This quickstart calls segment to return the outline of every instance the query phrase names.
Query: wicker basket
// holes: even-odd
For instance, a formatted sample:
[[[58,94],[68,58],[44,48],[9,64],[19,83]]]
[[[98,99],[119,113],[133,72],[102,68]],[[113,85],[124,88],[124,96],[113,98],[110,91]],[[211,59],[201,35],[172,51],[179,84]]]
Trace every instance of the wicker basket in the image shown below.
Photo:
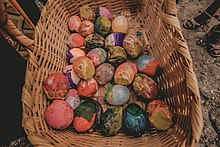
[[[203,125],[200,101],[200,94],[198,88],[197,79],[193,69],[192,61],[187,44],[183,36],[177,15],[176,0],[101,0],[97,1],[93,0],[49,0],[41,12],[41,17],[35,29],[35,37],[34,42],[19,33],[9,19],[5,26],[13,36],[17,38],[20,43],[27,47],[29,54],[25,78],[26,80],[23,89],[22,102],[23,106],[22,119],[22,123],[29,140],[33,145],[38,146],[109,146],[113,147],[120,146],[195,146],[199,140]],[[159,132],[152,130],[150,134],[145,134],[139,138],[130,138],[124,134],[120,133],[113,137],[105,137],[97,132],[82,134],[78,134],[68,130],[62,130],[58,131],[53,129],[48,126],[44,118],[44,113],[49,103],[44,92],[42,87],[45,77],[52,72],[58,71],[62,71],[63,66],[67,65],[66,58],[67,45],[65,41],[70,33],[67,26],[68,17],[73,14],[79,15],[79,7],[88,3],[94,10],[99,6],[103,6],[109,8],[113,13],[122,12],[129,18],[129,10],[134,7],[138,8],[141,12],[144,24],[142,32],[146,42],[149,42],[151,47],[150,52],[159,62],[163,70],[157,78],[160,90],[164,95],[164,101],[170,105],[176,117],[175,126],[164,132]],[[135,102],[144,108],[146,104],[139,102],[132,98],[129,102]],[[104,93],[104,89],[100,88],[100,96]]]

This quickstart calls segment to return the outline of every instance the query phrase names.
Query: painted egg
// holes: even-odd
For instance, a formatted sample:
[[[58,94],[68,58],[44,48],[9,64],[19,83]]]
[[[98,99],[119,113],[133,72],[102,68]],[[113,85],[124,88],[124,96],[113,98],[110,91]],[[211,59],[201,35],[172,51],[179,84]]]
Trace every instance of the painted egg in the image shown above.
[[[99,16],[96,20],[95,23],[94,27],[95,25],[95,32],[103,36],[104,37],[105,37],[110,33],[111,29],[111,22],[109,18],[103,16]]]
[[[136,64],[133,63],[129,61],[125,62],[119,65],[116,69],[114,76],[114,82],[119,85],[127,85],[131,84],[134,78],[134,77],[137,73],[137,69]]]
[[[134,35],[126,35],[123,41],[123,46],[126,52],[131,58],[135,58],[138,57],[143,50],[143,45],[141,41],[140,42],[139,38]]]
[[[64,129],[68,127],[72,122],[74,117],[74,111],[70,105],[70,104],[62,100],[54,100],[47,108],[45,112],[45,119],[49,126],[50,126],[55,129]]]
[[[107,48],[115,46],[119,46],[123,47],[123,42],[125,35],[126,34],[122,33],[114,32],[116,33],[112,33],[108,35],[105,39],[105,48]]]
[[[70,31],[75,32],[79,32],[79,28],[81,24],[81,18],[80,17],[76,15],[73,15],[69,18],[68,23],[68,27]]]
[[[138,105],[134,103],[130,103],[125,109],[123,115],[123,131],[128,135],[134,137],[140,137],[145,132],[149,125],[148,122],[146,114],[142,108]]]
[[[118,46],[115,46],[107,48],[109,49],[107,58],[108,62],[109,62],[114,65],[117,66],[122,63],[126,61],[127,57],[125,50],[124,51],[123,47]]]
[[[87,57],[78,57],[73,63],[73,67],[74,71],[76,74],[77,75],[81,78],[85,80],[89,79],[89,78],[93,77],[93,76],[95,73],[95,67],[92,61]]]
[[[117,134],[121,128],[122,126],[123,107],[121,106],[115,106],[108,108],[103,114],[101,118],[101,123],[100,127],[101,131],[104,136],[113,136]]]
[[[87,5],[85,5],[81,7],[80,8],[79,12],[80,10],[80,18],[83,20],[87,20],[94,21],[95,14],[93,10],[91,9],[92,8]]]
[[[64,66],[63,69],[63,73],[67,78],[69,82],[69,89],[74,88],[76,88],[80,80],[80,79],[76,74],[73,69],[73,66],[71,65],[66,65],[68,66]]]
[[[173,114],[168,105],[168,104],[161,100],[152,100],[147,106],[147,111],[146,109],[147,115],[148,117],[150,122],[156,129],[161,130],[166,130],[170,128],[173,124]]]
[[[104,49],[100,48],[95,48],[91,50],[87,53],[87,55],[86,56],[93,62],[95,66],[101,65],[100,64],[105,62],[107,58],[107,53]]]
[[[129,26],[128,21],[126,17],[122,15],[118,15],[120,16],[115,17],[112,22],[112,31],[115,32],[119,32],[127,34]]]
[[[86,44],[85,46],[86,50],[90,50],[96,48],[100,48],[104,47],[105,40],[104,39],[101,35],[97,34],[91,34],[89,35],[85,38]]]
[[[84,37],[77,33],[72,33],[74,34],[70,34],[70,36],[68,38],[67,43],[70,48],[79,48],[85,45],[85,41]]]
[[[46,94],[48,98],[53,99],[64,99],[64,98],[68,91],[69,87],[69,83],[67,78],[63,73],[59,72],[56,72],[49,74],[44,81],[44,83],[43,87]]]
[[[114,72],[115,70],[114,66],[109,63],[104,63],[100,65],[96,68],[95,76],[94,77],[100,85],[103,85],[109,82],[113,79]]]
[[[130,93],[129,89],[125,86],[121,85],[115,85],[111,86],[108,86],[107,90],[105,94],[105,99],[107,102],[108,103],[112,105],[122,105],[126,103],[129,99],[130,95]]]
[[[142,98],[146,100],[147,99],[153,99],[157,97],[158,93],[158,87],[155,81],[151,78],[144,74],[143,74],[140,73],[135,76],[132,86],[133,84],[133,88],[136,94]]]
[[[78,48],[71,48],[73,49],[68,49],[67,52],[66,56],[67,54],[67,59],[70,63],[74,63],[72,62],[77,58],[81,56],[85,57],[86,55],[84,51],[82,49]]]
[[[81,80],[78,85],[77,90],[79,96],[87,97],[91,97],[97,92],[98,88],[98,84],[96,80],[92,77],[92,78],[85,80]]]
[[[137,67],[139,71],[146,74],[150,76],[154,76],[156,74],[158,67],[159,69],[159,64],[158,59],[157,61],[154,57],[147,55],[143,55],[139,57],[137,61]]]
[[[65,97],[65,101],[70,104],[73,110],[77,109],[75,108],[78,107],[80,105],[81,101],[78,94],[76,89],[70,89]]]
[[[109,18],[111,21],[113,18],[113,16],[110,10],[105,7],[99,7],[96,14],[97,19],[99,16],[103,16]]]
[[[81,23],[79,30],[79,33],[84,37],[88,36],[89,34],[93,34],[94,32],[94,26],[93,22],[92,22],[88,20],[83,20]]]

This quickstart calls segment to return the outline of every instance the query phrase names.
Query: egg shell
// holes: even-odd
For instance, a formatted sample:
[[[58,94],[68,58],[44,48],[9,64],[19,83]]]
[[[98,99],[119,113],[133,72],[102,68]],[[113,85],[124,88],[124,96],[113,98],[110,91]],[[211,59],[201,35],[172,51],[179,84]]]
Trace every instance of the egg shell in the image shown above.
[[[69,30],[75,32],[79,32],[79,28],[81,24],[81,18],[80,17],[76,15],[72,15],[69,19],[68,22],[68,26]]]
[[[87,6],[89,5],[85,5],[81,7],[80,8],[79,12],[80,10],[80,18],[83,20],[87,20],[94,21],[95,14],[91,7]]]
[[[75,71],[76,75],[85,80],[90,79],[95,73],[95,67],[92,61],[87,57],[81,57],[83,56],[79,57],[74,61],[72,65],[73,65],[74,73]]]
[[[112,33],[108,35],[105,39],[105,48],[107,48],[115,46],[119,46],[123,47],[123,42],[125,35],[124,33],[114,32],[116,33]]]
[[[85,48],[86,50],[90,50],[96,48],[100,48],[104,47],[105,42],[104,38],[100,35],[95,33],[96,34],[91,34],[87,36],[86,35],[85,42],[86,40]]]
[[[103,85],[109,82],[113,79],[115,69],[114,66],[109,63],[103,63],[97,67],[96,70],[94,77],[100,85]]]
[[[144,74],[138,73],[135,77],[133,83],[132,82],[133,88],[136,94],[142,97],[146,100],[147,99],[152,99],[157,98],[158,94],[158,87],[156,83],[153,79],[148,76]]]
[[[170,109],[169,105],[163,101],[161,100],[152,100],[147,106],[146,112],[151,124],[157,129],[160,130],[166,130],[170,128],[173,124],[173,117],[174,115]]]
[[[117,134],[121,128],[122,127],[122,123],[123,107],[121,106],[113,106],[109,108],[103,113],[101,120],[101,124],[100,127],[101,131],[104,136],[113,136]]]
[[[62,100],[54,100],[47,108],[44,114],[45,119],[49,126],[50,126],[55,129],[64,129],[68,127],[72,122],[74,117],[74,111],[70,105],[70,104]]]
[[[74,63],[72,62],[77,58],[81,56],[85,57],[86,55],[85,51],[79,48],[72,48],[67,50],[67,55],[66,53],[67,57],[67,59],[70,63]]]
[[[126,62],[125,62],[119,65],[116,69],[114,76],[114,82],[119,85],[127,85],[131,84],[134,78],[134,77],[138,71],[137,70],[136,64],[129,61],[128,61]]]
[[[132,58],[137,58],[144,49],[143,50],[143,45],[141,41],[140,42],[139,38],[134,35],[128,34],[130,35],[126,35],[123,41],[123,46],[127,54]]]
[[[130,91],[129,90],[126,86],[120,85],[112,85],[114,86],[109,86],[107,89],[106,93],[105,94],[105,99],[107,102],[108,103],[112,105],[122,105],[126,103],[129,99],[130,95]]]
[[[112,22],[112,31],[115,32],[119,32],[127,34],[129,26],[129,25],[128,21],[126,17],[122,15],[118,15],[120,16],[115,17]]]
[[[93,34],[95,30],[94,29],[94,23],[88,20],[83,20],[81,23],[79,30],[79,33],[84,37],[88,36],[89,34]]]
[[[109,18],[111,21],[113,18],[113,16],[111,11],[105,7],[99,7],[96,14],[97,19],[99,16],[103,16]]]
[[[84,37],[77,33],[71,33],[73,34],[69,34],[71,35],[69,36],[67,41],[69,48],[79,48],[85,45],[85,41]]]
[[[97,66],[105,62],[107,58],[107,53],[104,49],[100,48],[95,48],[91,50],[87,53],[87,54],[86,56],[93,62],[95,66]]]
[[[92,77],[93,78],[91,78],[87,80],[81,80],[78,85],[77,90],[79,96],[87,97],[91,97],[97,92],[98,88],[98,84],[96,80]]]
[[[77,109],[75,108],[78,107],[80,105],[81,101],[78,94],[76,89],[70,89],[65,97],[65,101],[70,104],[73,110]]]
[[[103,36],[104,37],[105,37],[110,33],[111,29],[111,22],[109,18],[103,16],[99,16],[95,21],[95,25],[94,23],[95,28],[95,32]]]
[[[128,104],[123,113],[123,132],[129,136],[136,137],[141,137],[143,133],[147,130],[148,126],[149,126],[148,121],[146,114],[142,108],[138,105],[134,103],[129,103],[131,104]]]
[[[158,60],[157,60],[152,56],[147,55],[143,55],[139,57],[137,61],[137,67],[139,71],[146,74],[150,76],[154,76],[156,73],[159,67],[159,63]]]
[[[126,61],[127,57],[127,55],[123,47],[119,46],[115,46],[107,48],[109,49],[107,58],[108,62],[109,62],[114,65],[117,66]]]
[[[48,98],[53,99],[64,99],[66,94],[67,94],[69,87],[69,83],[67,78],[63,73],[59,72],[55,72],[50,74],[45,78],[44,82],[43,87],[46,94]]]
[[[73,69],[73,65],[66,65],[68,66],[64,66],[63,69],[63,74],[67,77],[69,84],[69,89],[74,88],[76,88],[80,80],[80,79],[76,74]]]

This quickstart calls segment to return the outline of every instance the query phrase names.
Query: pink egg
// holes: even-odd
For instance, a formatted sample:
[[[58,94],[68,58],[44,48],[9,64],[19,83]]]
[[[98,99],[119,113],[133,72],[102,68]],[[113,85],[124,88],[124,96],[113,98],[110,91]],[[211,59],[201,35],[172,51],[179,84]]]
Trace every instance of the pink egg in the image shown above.
[[[79,28],[81,24],[81,18],[79,16],[75,15],[74,15],[70,17],[68,22],[68,26],[69,30],[78,32],[79,30]]]
[[[98,15],[106,17],[110,19],[111,21],[113,17],[111,11],[105,7],[99,7],[98,10]]]
[[[70,89],[67,94],[65,98],[65,101],[69,103],[73,109],[74,111],[76,108],[77,107],[80,105],[81,101],[78,94],[76,89]]]
[[[127,34],[129,26],[128,21],[126,17],[122,15],[118,15],[120,16],[115,17],[112,22],[112,31],[114,32],[118,32]]]
[[[83,20],[81,23],[79,30],[79,33],[84,37],[85,37],[90,34],[93,34],[94,32],[94,23],[88,20]]]
[[[72,33],[74,34],[70,34],[70,36],[68,38],[67,43],[70,48],[77,48],[81,47],[85,45],[85,41],[84,37],[77,33]]]
[[[73,121],[74,115],[74,111],[70,105],[70,104],[62,100],[54,100],[47,108],[45,112],[45,118],[48,125],[55,129],[64,129],[68,127],[71,123]]]
[[[82,49],[78,48],[71,48],[73,49],[69,49],[67,52],[67,58],[71,64],[72,62],[73,64],[73,60],[74,62],[78,57],[82,56],[85,57],[86,55],[84,51]]]

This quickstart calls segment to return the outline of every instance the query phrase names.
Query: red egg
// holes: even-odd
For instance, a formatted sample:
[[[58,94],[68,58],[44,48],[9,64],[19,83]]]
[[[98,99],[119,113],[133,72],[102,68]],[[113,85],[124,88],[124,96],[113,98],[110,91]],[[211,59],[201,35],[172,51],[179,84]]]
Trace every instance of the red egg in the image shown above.
[[[74,15],[70,17],[68,22],[68,26],[69,30],[78,32],[79,30],[79,28],[81,24],[81,18],[79,16],[75,15]]]
[[[59,72],[53,72],[55,73],[51,73],[49,76],[48,75],[44,81],[44,85],[43,86],[45,87],[43,87],[46,94],[48,98],[53,99],[64,99],[64,98],[68,91],[69,85],[68,79],[67,78],[63,73]]]
[[[92,77],[93,78],[91,78],[87,80],[81,80],[78,85],[77,90],[79,96],[90,97],[91,97],[97,92],[98,88],[98,84],[96,80]]]
[[[70,36],[68,38],[67,43],[70,48],[79,48],[85,45],[85,41],[84,37],[77,33],[72,33],[74,34],[70,34]]]
[[[88,20],[83,20],[81,23],[79,30],[79,33],[84,37],[85,37],[90,34],[93,34],[94,32],[94,23]]]
[[[64,129],[68,127],[72,122],[74,117],[74,111],[71,107],[70,104],[62,100],[54,100],[47,108],[45,112],[45,118],[48,125],[55,129]]]

